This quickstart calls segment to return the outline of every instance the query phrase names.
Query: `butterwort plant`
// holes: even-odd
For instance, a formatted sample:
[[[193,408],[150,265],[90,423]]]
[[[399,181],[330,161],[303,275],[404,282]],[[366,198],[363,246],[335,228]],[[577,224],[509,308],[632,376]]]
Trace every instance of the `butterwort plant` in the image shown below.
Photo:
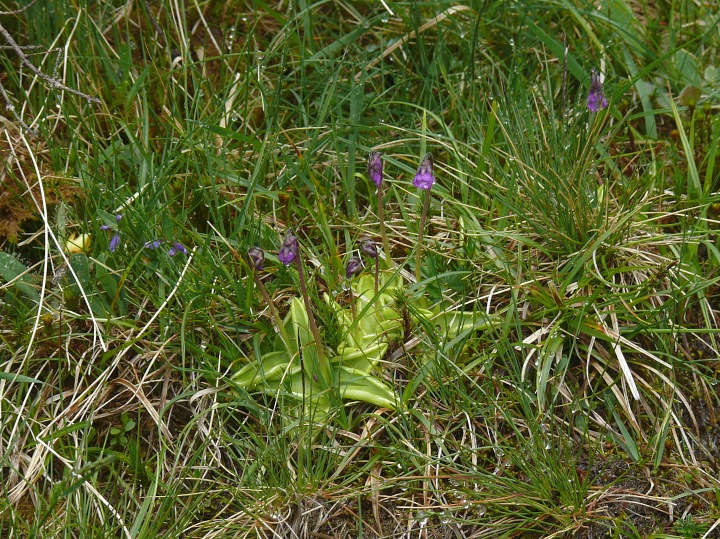
[[[414,186],[422,191],[426,191],[420,223],[417,248],[416,253],[416,265],[415,269],[416,277],[416,282],[420,283],[421,279],[422,249],[423,245],[424,230],[430,203],[430,191],[435,183],[434,170],[434,159],[431,153],[427,153],[418,167],[416,174],[412,182]]]

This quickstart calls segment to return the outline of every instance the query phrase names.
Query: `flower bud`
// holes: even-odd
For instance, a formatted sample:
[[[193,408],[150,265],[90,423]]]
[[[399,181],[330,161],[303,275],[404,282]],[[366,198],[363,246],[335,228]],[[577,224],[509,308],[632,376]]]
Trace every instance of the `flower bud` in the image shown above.
[[[248,256],[255,271],[259,272],[263,271],[264,267],[265,255],[263,250],[258,247],[253,247],[248,250]]]
[[[346,266],[346,277],[349,279],[358,274],[362,271],[363,267],[362,262],[358,257],[352,257],[348,262]]]
[[[379,255],[376,242],[370,239],[366,239],[361,244],[361,249],[365,254],[371,258],[377,259]]]

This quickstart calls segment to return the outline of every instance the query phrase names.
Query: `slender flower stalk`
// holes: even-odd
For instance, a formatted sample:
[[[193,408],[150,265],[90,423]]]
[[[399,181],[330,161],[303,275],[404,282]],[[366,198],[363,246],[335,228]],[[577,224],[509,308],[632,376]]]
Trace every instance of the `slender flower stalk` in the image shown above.
[[[387,237],[384,218],[384,210],[383,203],[384,197],[383,174],[383,163],[381,158],[382,152],[374,151],[368,155],[368,176],[377,187],[378,215],[383,248],[387,264],[390,265],[391,259],[389,244]]]
[[[419,166],[413,182],[414,186],[426,192],[420,223],[418,235],[418,242],[416,250],[416,265],[415,269],[416,277],[416,283],[420,282],[422,277],[421,270],[423,241],[424,231],[430,200],[430,191],[435,182],[433,170],[434,160],[431,153],[427,153]]]
[[[321,376],[324,378],[324,385],[329,386],[331,381],[329,364],[324,352],[323,346],[311,307],[304,272],[302,261],[300,256],[297,236],[296,236],[291,229],[286,232],[286,236],[280,249],[278,257],[282,263],[288,266],[294,262],[298,272],[301,291],[307,313],[310,330],[316,343],[316,347]]]
[[[353,277],[361,272],[363,268],[361,260],[357,257],[352,257],[348,262],[346,268],[346,277],[349,281]],[[356,319],[357,315],[354,295],[352,290],[352,286],[348,286],[350,298],[350,302],[353,320]]]
[[[361,244],[361,249],[366,255],[375,260],[375,293],[377,296],[379,289],[379,253],[375,241],[369,239],[365,239]]]
[[[275,327],[287,349],[290,350],[289,345],[291,341],[288,336],[283,322],[276,308],[272,299],[260,278],[260,274],[264,268],[265,255],[263,250],[257,247],[253,247],[247,251],[254,280],[256,285],[260,290],[264,301],[270,311]]]

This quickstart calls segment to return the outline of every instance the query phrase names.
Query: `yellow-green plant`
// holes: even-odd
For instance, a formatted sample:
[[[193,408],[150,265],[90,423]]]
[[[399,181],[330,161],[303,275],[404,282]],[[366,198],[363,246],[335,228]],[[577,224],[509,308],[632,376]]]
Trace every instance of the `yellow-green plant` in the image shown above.
[[[356,400],[387,408],[395,408],[394,390],[371,372],[380,361],[387,350],[389,339],[397,338],[402,330],[399,314],[386,305],[393,299],[386,293],[373,298],[374,281],[370,275],[355,282],[358,317],[353,319],[351,309],[342,309],[334,303],[342,328],[350,328],[336,355],[329,358],[330,372],[330,385],[326,387],[321,376],[316,375],[320,372],[318,352],[311,330],[306,308],[301,298],[294,298],[284,322],[285,332],[289,338],[286,346],[280,338],[276,339],[274,349],[262,355],[258,360],[247,364],[233,377],[234,382],[248,390],[258,388],[267,394],[275,396],[282,394],[295,400],[304,410],[303,415],[319,422],[329,413],[334,397],[343,400]]]
[[[301,298],[294,298],[283,324],[285,339],[276,336],[272,350],[247,364],[234,375],[233,382],[248,390],[258,389],[268,395],[289,398],[298,404],[293,416],[303,416],[319,424],[328,415],[333,405],[344,400],[352,400],[370,403],[382,408],[395,408],[397,404],[395,391],[378,376],[390,343],[403,337],[403,319],[396,307],[395,296],[401,292],[402,282],[396,274],[384,272],[379,277],[379,291],[375,294],[376,280],[372,274],[364,274],[351,283],[354,306],[343,307],[326,295],[326,301],[335,312],[343,337],[334,355],[328,358],[330,384],[326,386],[320,365],[320,359],[305,304]],[[472,312],[445,311],[445,306],[438,304],[429,309],[424,301],[419,301],[411,313],[413,323],[432,324],[451,339],[461,331],[474,326],[476,317]]]

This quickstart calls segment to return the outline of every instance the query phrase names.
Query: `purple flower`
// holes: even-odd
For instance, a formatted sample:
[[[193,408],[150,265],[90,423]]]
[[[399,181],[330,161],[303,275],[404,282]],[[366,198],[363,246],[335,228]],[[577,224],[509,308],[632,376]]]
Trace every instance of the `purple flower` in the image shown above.
[[[298,241],[291,228],[286,233],[286,235],[278,254],[278,258],[283,264],[287,266],[294,262],[298,255]]]
[[[358,257],[352,257],[348,262],[346,266],[346,277],[349,279],[358,274],[362,271],[363,267],[362,262]]]
[[[173,242],[173,244],[168,251],[168,255],[172,257],[179,253],[186,254],[188,253],[187,248],[182,244],[178,242]],[[156,249],[160,247],[167,242],[162,239],[157,239],[150,241],[144,243],[144,248],[152,250]]]
[[[430,190],[435,182],[435,179],[433,173],[433,167],[434,161],[431,153],[427,153],[418,168],[417,172],[413,181],[413,185],[418,188],[424,190]]]
[[[112,237],[109,243],[108,249],[113,252],[119,247],[121,240],[119,231],[117,231],[117,225],[101,225],[100,228],[102,230],[115,230],[116,232]],[[118,214],[116,217],[116,224],[122,219],[122,215]]]
[[[375,240],[367,239],[361,242],[361,249],[365,254],[371,258],[378,259],[379,254]]]
[[[174,242],[172,247],[168,250],[168,255],[172,257],[179,253],[186,254],[187,254],[187,250],[185,246],[182,244],[178,242]]]
[[[111,239],[109,243],[108,249],[112,252],[114,252],[119,246],[121,241],[120,234],[116,233]]]
[[[248,256],[254,268],[257,272],[263,271],[264,266],[265,256],[264,251],[258,247],[253,247],[248,250]]]
[[[374,151],[369,154],[368,159],[368,175],[370,179],[374,182],[377,187],[380,187],[383,179],[383,164],[381,158],[382,152]]]
[[[155,249],[160,247],[164,242],[163,240],[157,239],[155,240],[149,241],[144,244],[144,248],[149,249]]]
[[[590,111],[596,112],[602,108],[606,108],[608,103],[604,95],[602,82],[599,75],[596,70],[591,70],[591,83],[589,93],[587,100],[587,106]]]
[[[108,225],[103,225],[99,228],[103,230],[116,229],[116,226]],[[116,215],[116,223],[118,222],[122,219],[122,215],[121,214],[117,214],[119,215]]]

